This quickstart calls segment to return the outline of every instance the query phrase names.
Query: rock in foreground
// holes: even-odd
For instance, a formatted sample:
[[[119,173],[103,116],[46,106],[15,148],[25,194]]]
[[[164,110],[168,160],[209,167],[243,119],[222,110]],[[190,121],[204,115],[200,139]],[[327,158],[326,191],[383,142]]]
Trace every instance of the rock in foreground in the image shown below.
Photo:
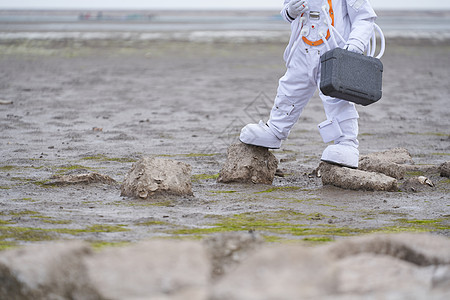
[[[156,240],[139,243],[124,247],[113,247],[94,253],[87,244],[78,242],[64,242],[36,245],[0,252],[0,299],[58,299],[91,300],[148,299],[175,300],[187,299],[208,300],[336,299],[450,299],[450,238],[427,234],[370,235],[345,239],[317,247],[277,244],[263,245],[248,234],[244,236],[232,235],[218,236],[208,242]],[[218,266],[227,271],[217,277],[211,266]]]
[[[237,144],[234,144],[229,147],[227,153],[227,159],[219,175],[218,182],[225,183],[232,183],[230,182],[243,183],[272,184],[278,164],[278,161],[275,157],[267,148],[243,144],[242,142]]]
[[[191,174],[191,166],[182,162],[164,159],[145,157],[133,165],[132,169],[129,171],[121,188],[121,195],[126,196],[144,199],[159,195],[192,195]]]

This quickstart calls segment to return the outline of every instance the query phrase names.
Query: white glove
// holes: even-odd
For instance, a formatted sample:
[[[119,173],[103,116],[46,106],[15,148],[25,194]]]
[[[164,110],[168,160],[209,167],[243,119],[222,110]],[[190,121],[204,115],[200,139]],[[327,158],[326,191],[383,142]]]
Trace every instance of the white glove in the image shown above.
[[[346,50],[359,54],[363,54],[364,50],[362,50],[358,47],[352,44],[347,44],[345,47]]]
[[[299,15],[303,13],[308,9],[307,0],[290,0],[287,7],[287,12],[290,17],[294,19],[296,19]]]

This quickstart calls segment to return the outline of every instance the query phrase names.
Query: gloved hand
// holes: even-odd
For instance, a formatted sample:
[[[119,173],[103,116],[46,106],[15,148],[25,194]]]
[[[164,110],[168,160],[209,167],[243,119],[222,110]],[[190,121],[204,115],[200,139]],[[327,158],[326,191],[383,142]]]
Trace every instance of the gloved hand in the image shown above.
[[[358,47],[352,44],[348,44],[343,48],[345,49],[352,52],[359,54],[363,54],[364,50],[362,50]]]
[[[290,0],[287,7],[287,12],[291,18],[296,19],[299,15],[303,13],[308,9],[307,0]]]

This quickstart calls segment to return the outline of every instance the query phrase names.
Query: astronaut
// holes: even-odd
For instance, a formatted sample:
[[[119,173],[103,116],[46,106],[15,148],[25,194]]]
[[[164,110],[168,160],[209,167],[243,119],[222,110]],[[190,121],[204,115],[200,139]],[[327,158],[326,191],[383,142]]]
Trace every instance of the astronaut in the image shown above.
[[[287,139],[292,127],[298,120],[304,108],[320,84],[320,56],[335,45],[353,52],[362,54],[365,50],[373,33],[373,25],[376,15],[368,0],[285,0],[281,14],[284,19],[291,23],[291,38],[283,56],[287,64],[287,70],[285,74],[280,80],[274,104],[267,122],[260,121],[259,124],[248,124],[241,130],[240,139],[243,143],[274,149],[280,148],[282,141]],[[359,116],[353,103],[323,95],[319,88],[319,95],[322,101],[327,120],[318,125],[319,131],[325,143],[335,141],[325,149],[320,160],[348,167],[357,168],[359,159],[358,140],[358,120]],[[329,22],[343,39],[336,39]]]

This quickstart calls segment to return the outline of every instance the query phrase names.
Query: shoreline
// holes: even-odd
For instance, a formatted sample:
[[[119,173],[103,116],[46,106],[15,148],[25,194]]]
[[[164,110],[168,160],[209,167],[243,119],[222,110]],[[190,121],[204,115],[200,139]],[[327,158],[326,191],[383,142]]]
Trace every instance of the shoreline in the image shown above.
[[[129,46],[138,46],[153,42],[194,43],[247,43],[251,44],[260,43],[288,43],[290,31],[265,31],[247,30],[243,31],[235,30],[215,30],[193,31],[180,32],[178,31],[167,31],[163,32],[159,31],[150,32],[132,31],[104,31],[22,31],[0,32],[0,45],[11,45],[32,42],[41,43],[42,47],[46,45],[50,46],[54,43],[64,41],[66,44],[71,42],[75,44],[80,43],[87,42],[91,43],[97,41],[103,44],[109,41],[114,44],[126,43]],[[434,45],[450,45],[450,33],[434,32],[419,34],[412,32],[386,32],[385,37],[388,43],[393,43],[396,45],[409,45],[411,44],[419,46],[424,43],[431,43]]]

